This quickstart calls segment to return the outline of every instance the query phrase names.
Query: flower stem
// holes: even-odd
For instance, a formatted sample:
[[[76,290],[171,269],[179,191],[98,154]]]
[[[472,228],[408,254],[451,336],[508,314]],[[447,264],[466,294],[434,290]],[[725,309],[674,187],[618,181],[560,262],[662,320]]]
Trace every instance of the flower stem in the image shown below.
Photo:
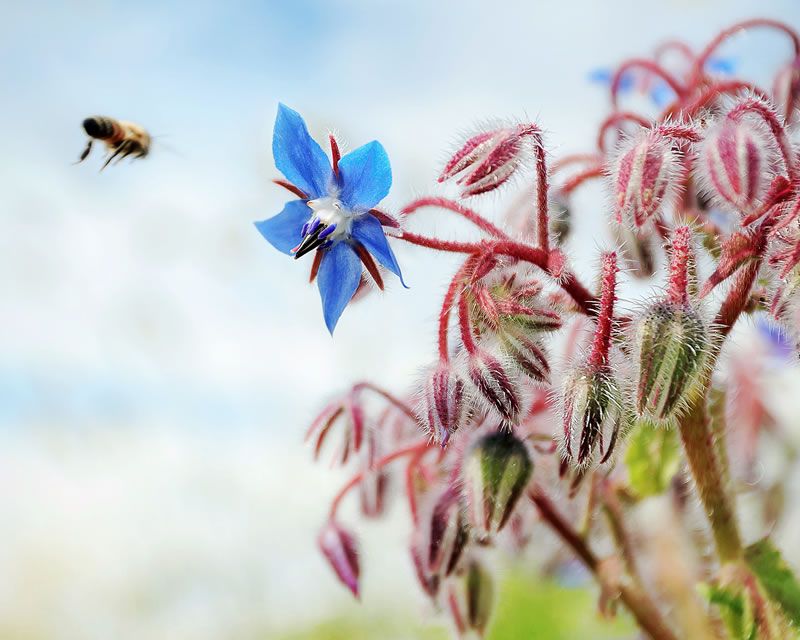
[[[720,457],[720,452],[715,445],[715,436],[706,409],[706,398],[705,394],[695,402],[690,411],[679,420],[679,430],[694,481],[699,495],[710,523],[719,559],[722,563],[738,561],[742,558],[743,549],[735,512],[734,501],[727,488],[724,475],[724,462]]]
[[[576,554],[586,567],[599,579],[600,561],[587,544],[557,510],[555,506],[541,488],[535,485],[528,495],[537,507],[542,518]],[[677,640],[658,608],[642,589],[625,584],[619,584],[619,597],[634,617],[641,628],[654,640]]]
[[[377,460],[370,469],[370,471],[377,470],[399,458],[409,455],[415,455],[432,447],[431,443],[427,438],[391,452]],[[350,490],[359,485],[364,478],[366,472],[362,471],[357,473],[341,488],[332,501],[330,511],[330,518],[334,520],[340,503]]]

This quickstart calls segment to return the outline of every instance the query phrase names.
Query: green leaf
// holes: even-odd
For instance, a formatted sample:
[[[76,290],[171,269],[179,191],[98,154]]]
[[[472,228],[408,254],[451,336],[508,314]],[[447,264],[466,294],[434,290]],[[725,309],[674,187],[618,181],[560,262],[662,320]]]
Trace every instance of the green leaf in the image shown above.
[[[699,588],[701,592],[710,603],[717,606],[730,636],[735,640],[757,640],[757,627],[754,620],[750,602],[742,593],[738,593],[729,588],[711,584],[700,584]]]
[[[779,605],[786,616],[796,625],[800,625],[800,583],[782,557],[779,551],[767,537],[745,548],[745,556],[751,568],[758,577],[771,599]]]
[[[642,498],[663,493],[669,486],[680,465],[680,446],[676,430],[659,427],[655,427],[648,423],[642,421],[634,428],[625,456],[631,489]]]

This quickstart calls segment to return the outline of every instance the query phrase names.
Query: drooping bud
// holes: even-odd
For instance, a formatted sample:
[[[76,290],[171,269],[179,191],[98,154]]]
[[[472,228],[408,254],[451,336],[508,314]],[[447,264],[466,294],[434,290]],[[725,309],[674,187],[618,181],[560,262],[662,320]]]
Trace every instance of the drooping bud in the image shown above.
[[[449,362],[440,361],[436,367],[424,382],[421,401],[418,411],[421,421],[435,442],[443,447],[447,445],[450,438],[464,422],[468,416],[468,409],[464,381],[453,369]]]
[[[653,131],[647,131],[627,139],[619,149],[617,158],[610,171],[615,202],[614,214],[616,221],[632,229],[640,228],[659,213],[674,193],[676,178],[680,169],[680,164],[669,140]]]
[[[532,474],[533,466],[527,447],[510,430],[500,429],[480,438],[471,448],[465,460],[463,472],[469,510],[470,520],[478,535],[485,539],[500,531],[508,521]]]
[[[444,491],[435,504],[431,515],[428,551],[428,570],[432,573],[448,577],[455,569],[469,539],[469,532],[465,511],[460,492],[456,488],[451,486]]]
[[[318,545],[340,580],[353,594],[357,599],[359,596],[359,580],[360,570],[355,538],[331,519],[321,531],[318,538]]]
[[[438,593],[441,581],[439,574],[429,571],[425,557],[425,549],[422,543],[424,536],[417,534],[412,540],[410,551],[416,576],[424,592],[431,598],[435,598]]]
[[[672,241],[667,297],[654,303],[646,310],[638,324],[636,335],[639,370],[637,398],[638,414],[656,422],[664,422],[670,420],[691,400],[706,361],[711,339],[709,331],[701,316],[691,303],[688,295],[689,271],[693,259],[691,245],[691,231],[687,226],[675,228]]]
[[[533,380],[541,382],[548,382],[551,373],[544,348],[538,341],[523,330],[513,327],[502,334],[502,341],[503,349],[509,359],[515,363],[520,369],[524,373]]]
[[[536,129],[531,125],[519,124],[483,132],[473,136],[453,155],[438,178],[439,183],[458,176],[456,183],[463,186],[462,197],[472,196],[494,190],[506,182],[528,158]]]
[[[633,276],[643,279],[649,278],[654,274],[656,267],[656,244],[654,231],[649,228],[638,229],[634,231],[625,226],[617,224],[612,224],[612,232],[621,249],[626,268]]]
[[[637,335],[639,370],[637,398],[637,407],[639,414],[658,422],[666,421],[673,417],[690,401],[705,363],[710,341],[708,329],[699,313],[689,305],[678,304],[665,300],[652,305],[645,313],[639,324]]]
[[[617,383],[608,367],[580,366],[567,375],[564,382],[561,403],[563,447],[564,458],[568,461],[574,461],[579,467],[585,467],[593,462],[597,451],[601,464],[607,461],[613,452],[619,434],[626,418],[621,392]]]
[[[708,189],[721,203],[745,215],[758,210],[774,176],[774,168],[779,161],[779,154],[766,128],[749,118],[741,117],[735,118],[725,117],[709,130],[700,148],[698,165]]]
[[[515,424],[522,409],[522,401],[518,378],[515,372],[497,357],[485,349],[479,348],[469,355],[468,364],[469,377],[481,398],[487,402],[489,406],[495,410],[506,424]]]
[[[374,430],[369,430],[367,434],[365,450],[365,468],[362,479],[359,485],[359,492],[361,511],[365,517],[375,518],[381,515],[384,510],[386,494],[389,486],[389,475],[384,467],[375,468],[375,463],[379,457],[378,439]]]
[[[451,583],[448,595],[448,607],[459,636],[471,631],[476,632],[481,638],[484,634],[490,619],[494,603],[494,590],[493,579],[490,573],[480,564],[476,560],[472,560],[464,572],[456,582]]]

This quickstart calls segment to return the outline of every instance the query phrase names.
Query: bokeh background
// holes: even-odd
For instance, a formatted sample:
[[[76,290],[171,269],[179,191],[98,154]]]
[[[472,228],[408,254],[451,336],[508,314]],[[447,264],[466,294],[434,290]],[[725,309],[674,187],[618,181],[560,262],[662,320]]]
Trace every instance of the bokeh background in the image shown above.
[[[216,3],[199,2],[4,2],[0,8],[0,125],[4,158],[0,180],[0,637],[34,639],[390,638],[443,637],[445,627],[421,601],[406,556],[407,523],[396,508],[385,522],[365,526],[363,604],[353,603],[316,552],[315,535],[340,476],[313,465],[301,439],[306,425],[322,402],[356,379],[368,378],[402,391],[432,357],[435,305],[454,262],[404,245],[396,249],[411,290],[393,285],[347,310],[332,340],[324,328],[317,291],[307,285],[307,268],[270,249],[251,224],[279,211],[286,195],[269,181],[276,176],[270,150],[272,121],[279,100],[302,112],[318,137],[333,128],[352,148],[377,137],[389,151],[396,180],[386,204],[393,211],[416,195],[438,193],[436,171],[458,132],[495,115],[535,119],[545,127],[553,155],[589,148],[608,107],[606,92],[594,73],[677,35],[698,46],[736,19],[762,14],[800,26],[800,4],[795,0],[545,1],[308,0]],[[534,598],[542,637],[631,637],[625,622],[585,630],[577,620],[594,616],[590,596],[578,590],[563,598],[564,586],[532,587],[514,573],[506,587],[528,611]],[[80,121],[92,113],[136,120],[157,136],[151,158],[99,172],[99,150],[82,165],[72,166],[85,143]],[[744,75],[759,80],[788,54],[787,43],[756,32],[738,37],[725,51]],[[604,245],[602,194],[586,190],[573,244],[578,272],[590,275],[597,248]],[[417,228],[451,237],[468,231],[447,217],[432,214],[414,222]],[[496,198],[482,207],[500,209]]]

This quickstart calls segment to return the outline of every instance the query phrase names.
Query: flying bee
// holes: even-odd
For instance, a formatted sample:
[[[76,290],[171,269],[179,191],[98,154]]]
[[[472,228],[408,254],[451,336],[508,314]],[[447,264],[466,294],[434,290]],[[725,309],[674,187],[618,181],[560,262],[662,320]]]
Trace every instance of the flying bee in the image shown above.
[[[84,120],[82,125],[89,138],[87,145],[77,163],[84,161],[91,152],[94,140],[99,140],[104,143],[108,152],[108,156],[100,171],[106,168],[114,159],[118,162],[126,157],[142,158],[148,155],[151,143],[151,136],[144,128],[135,123],[117,120],[103,116],[92,116]]]

